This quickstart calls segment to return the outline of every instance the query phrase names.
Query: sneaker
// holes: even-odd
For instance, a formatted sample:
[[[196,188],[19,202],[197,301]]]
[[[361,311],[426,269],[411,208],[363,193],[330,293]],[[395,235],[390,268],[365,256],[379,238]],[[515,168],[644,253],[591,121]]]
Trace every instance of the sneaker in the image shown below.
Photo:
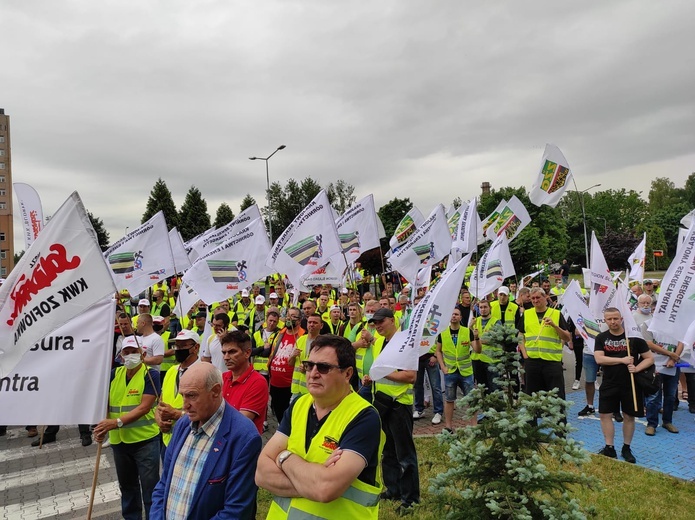
[[[91,434],[82,434],[81,437],[81,443],[83,447],[91,446],[92,442],[92,438]]]
[[[617,454],[614,447],[606,445],[597,453],[606,456],[610,458],[617,458]]]
[[[109,448],[107,447],[111,446],[110,439],[107,437],[105,441],[102,444],[102,448]]]
[[[572,385],[572,389],[575,390],[579,390],[580,388],[580,382],[579,380],[575,380]]]
[[[624,444],[621,451],[621,455],[626,462],[631,463],[636,463],[636,459],[631,451],[630,446]]]
[[[591,416],[595,414],[595,408],[592,406],[587,404],[579,413],[578,411],[578,416],[582,417]]]
[[[27,437],[32,438],[37,436],[38,435],[38,431],[36,427],[32,427],[27,429]]]
[[[678,434],[679,432],[678,428],[672,423],[665,423],[661,425],[666,430],[671,433]]]
[[[619,412],[614,412],[613,415],[614,420],[619,423],[622,423],[623,421],[623,417],[621,413]]]
[[[436,412],[431,421],[434,425],[440,424],[442,419],[441,414],[437,413]]]
[[[655,427],[651,426],[647,426],[645,430],[645,434],[648,436],[654,436],[656,432],[656,431]]]
[[[419,411],[415,410],[413,413],[413,418],[414,420],[418,420],[424,417],[425,415],[424,411]]]

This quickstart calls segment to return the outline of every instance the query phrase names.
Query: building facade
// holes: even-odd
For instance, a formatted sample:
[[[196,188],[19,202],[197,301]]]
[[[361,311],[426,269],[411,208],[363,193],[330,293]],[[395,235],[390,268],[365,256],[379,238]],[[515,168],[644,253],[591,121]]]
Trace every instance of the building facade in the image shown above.
[[[13,206],[10,140],[10,118],[5,113],[4,109],[0,107],[0,278],[5,278],[14,266]]]

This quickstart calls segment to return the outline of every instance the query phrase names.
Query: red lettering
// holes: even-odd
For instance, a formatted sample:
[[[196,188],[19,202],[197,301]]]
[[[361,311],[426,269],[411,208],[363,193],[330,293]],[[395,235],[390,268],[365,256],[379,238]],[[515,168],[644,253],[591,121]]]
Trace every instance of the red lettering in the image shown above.
[[[15,319],[19,314],[32,300],[32,296],[38,294],[39,291],[50,286],[60,273],[65,271],[74,269],[80,265],[81,261],[79,257],[75,256],[68,260],[65,247],[61,244],[54,244],[49,247],[50,253],[45,257],[40,258],[29,279],[23,274],[12,289],[10,296],[14,303],[13,311],[10,318],[6,323],[12,327]]]

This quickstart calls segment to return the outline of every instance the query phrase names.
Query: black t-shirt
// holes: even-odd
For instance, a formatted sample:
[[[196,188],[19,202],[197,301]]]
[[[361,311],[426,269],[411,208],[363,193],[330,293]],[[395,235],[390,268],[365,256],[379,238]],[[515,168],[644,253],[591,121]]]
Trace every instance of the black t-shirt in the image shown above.
[[[569,264],[562,264],[560,268],[560,272],[561,276],[569,276],[570,268]]]
[[[625,337],[625,333],[617,336],[613,335],[609,330],[598,334],[595,339],[594,350],[603,352],[606,357],[615,358],[623,358],[628,356],[627,351],[627,343]],[[618,386],[622,387],[630,384],[629,372],[626,364],[618,365],[603,365],[603,371],[602,388],[606,388]],[[630,337],[629,340],[630,354],[634,357],[636,366],[641,360],[641,354],[649,351],[647,344],[642,338]]]

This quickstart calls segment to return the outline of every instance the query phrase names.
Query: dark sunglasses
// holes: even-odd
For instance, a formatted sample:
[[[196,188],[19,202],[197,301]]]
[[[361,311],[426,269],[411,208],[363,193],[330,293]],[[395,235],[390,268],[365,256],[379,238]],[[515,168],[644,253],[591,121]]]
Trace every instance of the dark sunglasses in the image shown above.
[[[340,366],[327,363],[320,362],[316,363],[311,361],[303,361],[302,364],[304,370],[308,373],[312,371],[315,366],[319,373],[324,375],[328,373],[333,369],[338,369],[343,370]]]

